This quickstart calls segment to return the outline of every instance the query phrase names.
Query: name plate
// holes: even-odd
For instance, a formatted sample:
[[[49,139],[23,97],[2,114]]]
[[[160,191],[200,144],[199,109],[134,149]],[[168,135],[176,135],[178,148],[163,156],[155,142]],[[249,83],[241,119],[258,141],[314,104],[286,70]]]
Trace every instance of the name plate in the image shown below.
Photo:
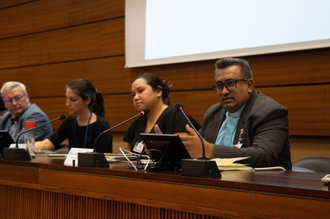
[[[25,144],[19,143],[18,146],[18,148],[26,149],[27,148],[27,144]],[[16,144],[14,143],[10,145],[9,148],[15,148],[16,146]]]
[[[85,148],[71,148],[64,162],[64,165],[69,166],[73,166],[74,163],[74,166],[78,166],[78,158],[77,154],[80,153],[93,152],[93,149]]]

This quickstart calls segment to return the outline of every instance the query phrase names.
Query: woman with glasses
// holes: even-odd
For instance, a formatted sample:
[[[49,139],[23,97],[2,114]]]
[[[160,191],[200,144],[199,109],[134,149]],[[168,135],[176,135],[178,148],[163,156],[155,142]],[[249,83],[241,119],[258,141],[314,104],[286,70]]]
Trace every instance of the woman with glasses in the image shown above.
[[[133,99],[133,104],[137,111],[141,111],[146,108],[150,108],[150,113],[144,116],[137,118],[130,126],[125,135],[123,140],[128,143],[128,150],[139,152],[139,148],[144,147],[140,134],[141,133],[155,133],[155,125],[165,134],[171,134],[188,135],[185,127],[188,123],[183,114],[170,105],[171,103],[170,89],[166,82],[162,81],[157,75],[150,73],[146,73],[137,77],[133,82],[131,88],[131,92]],[[201,127],[195,120],[191,118],[197,130]]]
[[[110,127],[107,121],[104,117],[105,111],[103,95],[97,91],[89,80],[85,79],[77,79],[66,85],[66,95],[67,99],[66,104],[70,114],[71,114],[49,138],[35,144],[35,150],[47,150],[58,149],[61,143],[67,138],[69,142],[69,150],[71,147],[88,148],[94,148],[94,152],[98,152],[103,153],[108,152],[112,152],[112,135],[110,131],[103,134],[99,137],[97,142],[95,142],[96,138],[104,131],[109,129]]]

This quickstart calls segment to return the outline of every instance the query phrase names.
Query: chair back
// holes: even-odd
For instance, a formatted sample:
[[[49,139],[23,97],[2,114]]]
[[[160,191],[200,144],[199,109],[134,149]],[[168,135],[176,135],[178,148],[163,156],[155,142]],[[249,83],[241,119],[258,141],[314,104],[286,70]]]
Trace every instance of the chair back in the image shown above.
[[[330,174],[330,158],[326,157],[306,157],[308,158],[303,158],[297,161],[293,164],[293,170],[297,169],[299,172],[299,169],[303,168],[306,169],[311,170],[318,173],[326,173]]]

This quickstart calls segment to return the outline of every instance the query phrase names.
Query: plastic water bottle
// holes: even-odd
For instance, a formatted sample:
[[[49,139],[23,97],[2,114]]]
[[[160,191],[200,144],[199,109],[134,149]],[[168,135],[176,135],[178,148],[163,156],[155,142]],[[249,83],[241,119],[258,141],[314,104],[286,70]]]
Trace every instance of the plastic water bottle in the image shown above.
[[[32,130],[26,133],[25,134],[24,139],[24,143],[27,144],[27,147],[30,152],[34,152],[35,148],[35,130]],[[25,121],[25,129],[27,129],[34,128],[35,126],[35,121]]]

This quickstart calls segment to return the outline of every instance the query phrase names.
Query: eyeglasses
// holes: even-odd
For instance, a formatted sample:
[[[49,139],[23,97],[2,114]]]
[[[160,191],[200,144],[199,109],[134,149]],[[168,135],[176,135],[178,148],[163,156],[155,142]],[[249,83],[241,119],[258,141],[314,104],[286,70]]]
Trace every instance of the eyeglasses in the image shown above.
[[[16,102],[19,102],[26,94],[23,95],[14,97],[15,98],[9,98],[11,99],[7,98],[9,99],[5,99],[5,102],[8,104],[12,104],[14,99]]]
[[[230,79],[226,81],[224,82],[226,83],[218,82],[214,85],[212,85],[212,89],[213,88],[215,92],[219,92],[222,91],[224,86],[228,89],[226,90],[236,89],[237,87],[237,83],[240,81],[247,81],[250,79],[248,78],[244,79],[236,79],[238,80],[232,79]]]

